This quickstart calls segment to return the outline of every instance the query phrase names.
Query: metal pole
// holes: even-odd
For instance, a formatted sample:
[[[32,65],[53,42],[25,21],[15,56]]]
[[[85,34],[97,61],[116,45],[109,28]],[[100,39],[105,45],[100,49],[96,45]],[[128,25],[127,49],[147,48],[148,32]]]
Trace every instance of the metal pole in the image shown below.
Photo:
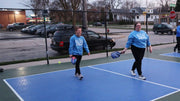
[[[16,24],[16,20],[15,11],[14,13],[14,20]]]
[[[87,1],[86,0],[82,0],[83,2],[83,18],[82,22],[83,20],[82,24],[83,28],[87,29]]]
[[[106,16],[107,16],[105,11],[105,16],[104,20],[105,24],[105,29],[106,41],[106,55],[108,58],[108,47],[107,34],[107,21]]]
[[[46,55],[47,63],[49,66],[49,59],[48,52],[47,41],[47,37],[46,28],[45,15],[44,18],[44,25],[45,37],[46,50]]]
[[[175,33],[173,33],[173,43],[175,43]],[[175,23],[174,25],[175,21],[176,20],[172,19],[173,25],[174,29],[175,27]]]
[[[146,12],[146,32],[148,35],[148,16]]]
[[[148,35],[148,16],[146,12],[146,32]],[[147,53],[148,51],[148,46],[147,48]]]

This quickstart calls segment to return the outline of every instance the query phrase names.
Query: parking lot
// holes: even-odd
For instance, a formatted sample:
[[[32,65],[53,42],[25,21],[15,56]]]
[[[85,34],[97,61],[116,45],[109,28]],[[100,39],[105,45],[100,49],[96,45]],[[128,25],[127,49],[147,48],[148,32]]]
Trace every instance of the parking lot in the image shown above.
[[[22,60],[27,60],[31,59],[44,58],[46,57],[45,42],[45,38],[41,37],[40,37],[37,35],[33,35],[22,33],[19,31],[15,31],[11,32],[7,31],[0,31],[0,39],[1,37],[0,44],[0,54],[1,54],[0,58],[0,62],[4,62]],[[133,30],[121,29],[110,29],[110,33],[107,37],[111,37],[115,40],[116,44],[113,48],[122,48],[125,46],[129,33]],[[173,35],[156,35],[151,31],[149,32],[150,40],[152,45],[159,44],[168,43],[172,43],[173,41]],[[51,38],[48,38],[47,41],[48,49],[48,53],[50,57],[59,56],[63,55],[55,51],[50,48]],[[88,28],[98,33],[104,33],[104,28]],[[101,36],[106,36],[103,34],[101,34]],[[116,33],[113,33],[114,32]]]

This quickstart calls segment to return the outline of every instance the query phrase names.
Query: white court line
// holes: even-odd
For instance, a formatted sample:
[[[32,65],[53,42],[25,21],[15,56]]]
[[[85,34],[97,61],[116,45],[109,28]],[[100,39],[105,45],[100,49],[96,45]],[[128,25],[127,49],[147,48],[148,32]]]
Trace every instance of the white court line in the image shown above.
[[[163,98],[176,93],[179,92],[180,92],[180,90],[179,90],[172,92],[163,96],[156,98],[150,101],[155,101]]]
[[[3,80],[14,93],[20,100],[21,101],[25,101],[23,99],[15,90],[6,80]]]
[[[159,55],[170,57],[180,58],[180,57],[175,56],[165,55],[166,54],[171,54],[169,53],[164,53]],[[170,52],[173,53],[175,52]]]
[[[138,80],[152,84],[157,85],[168,88],[175,90],[180,90],[180,89],[173,87],[161,84],[149,81],[145,80],[141,80],[137,78],[126,75],[119,73],[107,70],[98,68],[91,66],[87,66],[90,68],[103,71],[107,72],[118,75],[130,78]]]
[[[44,73],[34,74],[22,76],[9,78],[3,79],[4,80],[8,79],[12,79],[24,77],[30,77],[39,75],[48,74],[59,72],[72,70],[75,68],[69,68],[67,69],[59,70],[55,71],[45,72]],[[135,60],[133,59],[128,59],[126,60],[115,61],[111,62],[105,63],[100,64],[90,65],[89,66],[95,66],[107,64],[115,63],[124,61]],[[88,66],[84,66],[80,68],[84,68],[88,67]]]
[[[163,60],[155,58],[149,58],[145,57],[144,59],[156,60],[165,62],[176,63],[180,64],[180,62],[175,61]]]

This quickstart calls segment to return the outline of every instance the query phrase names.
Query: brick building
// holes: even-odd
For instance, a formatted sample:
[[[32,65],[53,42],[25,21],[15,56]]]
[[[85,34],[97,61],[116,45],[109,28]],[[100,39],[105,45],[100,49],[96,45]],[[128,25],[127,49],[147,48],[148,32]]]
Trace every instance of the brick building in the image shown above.
[[[0,24],[4,25],[2,26],[5,27],[9,24],[15,23],[19,22],[26,23],[26,14],[24,10],[18,11],[13,11],[1,10],[0,13]]]

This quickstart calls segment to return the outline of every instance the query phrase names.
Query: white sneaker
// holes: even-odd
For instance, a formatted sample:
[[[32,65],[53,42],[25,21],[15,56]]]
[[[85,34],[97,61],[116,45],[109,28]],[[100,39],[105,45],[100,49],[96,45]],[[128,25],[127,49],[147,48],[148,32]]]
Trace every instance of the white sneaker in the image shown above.
[[[143,80],[147,80],[146,79],[143,75],[139,75],[139,79]]]
[[[83,79],[83,75],[79,74],[81,75],[78,75],[78,77],[81,81]]]
[[[132,76],[136,76],[135,72],[132,70],[130,71]]]
[[[75,77],[78,77],[80,75],[77,73],[76,72]]]

